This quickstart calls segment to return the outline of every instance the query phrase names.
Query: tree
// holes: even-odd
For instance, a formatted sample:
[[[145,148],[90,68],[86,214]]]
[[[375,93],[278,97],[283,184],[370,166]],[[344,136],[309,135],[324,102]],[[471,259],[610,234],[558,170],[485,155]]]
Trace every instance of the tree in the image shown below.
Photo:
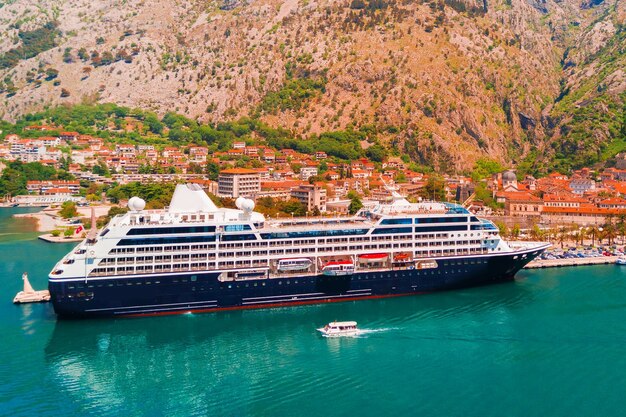
[[[209,179],[215,181],[218,179],[219,173],[219,165],[213,161],[209,161],[206,165],[206,173]]]
[[[320,216],[321,214],[321,212],[317,206],[314,206],[311,214],[313,215],[311,216]]]
[[[591,226],[588,230],[589,234],[591,234],[592,238],[592,246],[595,246],[595,241],[596,237],[600,237],[598,236],[600,232],[599,230],[600,229],[595,226]]]
[[[484,157],[477,160],[471,175],[472,179],[475,181],[485,178],[495,173],[503,171],[504,168],[497,161]]]
[[[49,81],[58,77],[59,72],[57,69],[53,68],[47,68],[46,71],[46,80]]]
[[[159,135],[163,132],[164,125],[163,124],[158,118],[156,114],[152,113],[148,113],[145,117],[144,122],[148,128],[150,132]]]
[[[378,144],[376,144],[371,146],[367,149],[365,153],[368,158],[372,161],[377,162],[383,162],[387,156],[387,150],[382,146]]]
[[[72,237],[74,233],[74,229],[68,227],[68,228],[65,229],[63,233],[66,238]]]
[[[61,209],[59,212],[59,215],[64,218],[67,219],[74,217],[76,217],[78,214],[76,207],[76,204],[72,201],[67,201],[62,204]]]
[[[534,224],[530,231],[530,235],[532,239],[538,241],[542,239],[544,234],[544,233],[537,224]]]
[[[51,234],[54,237],[59,237],[61,233],[61,230],[57,229],[56,229],[52,231]]]
[[[626,216],[625,214],[621,214],[618,216],[617,229],[621,238],[621,243],[624,244],[624,238],[626,234]]]
[[[564,246],[564,242],[569,239],[568,238],[568,231],[566,227],[560,227],[557,232],[556,236],[557,240],[560,244],[561,248],[565,247]]]
[[[348,208],[348,212],[352,215],[356,214],[363,206],[363,204],[359,196],[355,193],[352,197]]]
[[[197,174],[201,174],[203,173],[203,169],[201,165],[191,162],[193,163],[189,163],[188,172],[188,173]]]
[[[68,48],[65,48],[63,56],[63,62],[66,63],[73,63],[74,61],[74,60],[71,54],[71,48],[67,47]]]
[[[498,221],[496,221],[495,224],[499,231],[499,234],[504,237],[508,236],[508,229],[505,223]]]
[[[306,215],[306,207],[300,201],[295,199],[291,199],[283,205],[282,210],[286,213],[291,214],[294,216],[302,216]]]
[[[607,219],[608,221],[604,226],[603,230],[605,238],[609,239],[608,240],[608,244],[610,245],[615,242],[614,241],[618,234],[617,235],[617,230],[616,225],[612,223],[611,219]]]
[[[445,200],[445,182],[442,176],[436,175],[430,175],[424,187],[419,192],[420,196],[428,200],[443,201]]]
[[[83,47],[78,50],[78,56],[81,60],[86,61],[89,57],[89,56],[85,48]]]
[[[106,177],[110,177],[112,175],[111,174],[108,168],[104,163],[100,162],[99,164],[93,166],[92,171],[94,174],[99,175]]]
[[[519,237],[521,231],[520,226],[518,223],[515,223],[512,228],[511,231],[511,236],[515,238]]]

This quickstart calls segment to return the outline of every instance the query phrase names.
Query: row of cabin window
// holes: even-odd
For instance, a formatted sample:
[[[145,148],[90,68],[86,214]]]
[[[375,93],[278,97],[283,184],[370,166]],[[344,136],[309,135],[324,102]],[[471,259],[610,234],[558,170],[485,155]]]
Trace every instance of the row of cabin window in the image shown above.
[[[113,267],[99,268],[94,269],[91,275],[104,274],[123,274],[142,273],[157,272],[161,272],[175,270],[186,270],[190,268],[195,269],[215,268],[215,263],[211,262],[207,263],[201,262],[199,263],[171,264],[167,264],[124,266]],[[453,255],[461,253],[471,254],[474,253],[483,253],[484,251],[479,248],[467,248],[463,249],[451,249],[435,250],[415,251],[415,255],[426,257],[430,256]],[[218,262],[218,269],[223,268],[246,267],[252,266],[267,265],[267,260],[242,260],[240,261],[228,261]]]
[[[339,243],[345,243],[355,241],[378,241],[401,240],[412,240],[411,236],[401,236],[386,236],[360,237],[348,239],[349,238],[321,239],[316,244],[315,240],[307,240],[288,242],[269,242],[269,246],[283,246],[287,243],[294,244],[298,244],[295,242],[300,242],[304,245],[325,244],[333,245]],[[136,253],[141,253],[177,251],[202,250],[216,250],[217,246],[214,244],[209,245],[188,245],[140,247],[136,248]],[[243,243],[219,245],[219,249],[228,248],[242,248],[268,246],[267,242],[252,242],[248,244]],[[435,234],[431,233],[427,234],[416,235],[414,239],[425,239],[448,238],[448,234]],[[135,248],[115,248],[110,251],[111,254],[126,253],[133,253]],[[473,237],[473,232],[468,234]]]
[[[153,257],[148,256],[135,258],[127,257],[116,258],[118,262],[135,262],[139,263],[146,262],[169,262],[190,259],[215,259],[215,253],[201,254],[193,254],[175,255],[160,255]],[[220,253],[220,257],[260,256],[305,253],[316,253],[316,247],[305,247],[299,248],[278,249],[267,251],[252,251],[226,252]],[[320,248],[318,252],[349,250],[372,250],[394,248],[405,248],[413,246],[407,242],[401,244],[377,244],[332,247],[330,248]],[[452,245],[456,246],[473,245],[480,244],[480,240],[473,240],[451,241],[447,240],[443,241],[416,242],[414,247],[443,246],[447,246]],[[111,264],[115,262],[115,258],[108,258],[103,261]]]
[[[117,267],[111,266],[95,268],[89,275],[91,276],[106,275],[114,275],[154,273],[194,270],[211,270],[216,268],[215,262],[201,262],[199,263],[173,264],[137,265],[135,266],[119,266]],[[262,260],[252,261],[248,260],[246,261],[227,261],[218,263],[217,269],[226,268],[246,267],[263,266],[267,266],[267,260]]]
[[[123,238],[118,243],[119,246],[135,246],[156,245],[178,243],[216,242],[218,236],[214,235],[204,236],[153,237],[149,238]],[[377,228],[372,233],[373,235],[384,234],[390,234],[394,235],[401,234],[437,232],[452,231],[464,231],[468,230],[467,225],[447,225],[443,226],[400,227],[386,228]],[[341,230],[319,231],[293,232],[261,234],[262,239],[278,239],[304,237],[347,236],[351,236],[362,233],[365,229]],[[258,238],[253,234],[227,234],[222,236],[218,239],[223,242],[256,240]],[[130,233],[139,229],[131,229]],[[192,226],[187,229],[195,229]]]
[[[219,249],[232,248],[271,246],[283,246],[287,244],[300,244],[304,245],[329,244],[345,243],[350,242],[373,241],[404,240],[412,240],[412,236],[383,236],[375,237],[362,237],[350,239],[346,238],[340,238],[320,240],[317,242],[314,240],[307,240],[287,242],[282,241],[264,242],[253,242],[246,244],[242,243],[230,244],[220,244]],[[208,245],[187,245],[165,246],[149,246],[133,248],[114,248],[109,253],[111,254],[132,253],[136,250],[137,253],[142,253],[169,251],[209,250],[211,249],[216,250],[217,244],[210,244]],[[432,239],[436,237],[447,237],[447,234],[429,234],[425,235],[419,235],[415,237],[418,239]]]
[[[139,263],[170,263],[173,261],[192,260],[212,260],[217,258],[212,252],[208,254],[199,254],[164,256],[162,255],[153,257],[149,256],[117,258],[117,263],[120,264],[126,262]],[[244,257],[275,255],[282,255],[314,253],[316,248],[297,248],[293,249],[284,249],[280,250],[260,251],[226,252],[220,254],[220,258]],[[385,244],[381,245],[358,245],[346,247],[335,247],[329,250],[333,252],[345,250],[353,251],[366,250],[389,249],[410,248],[411,244]],[[414,247],[428,247],[452,245],[457,246],[457,250],[464,250],[463,246],[470,244],[481,244],[477,239],[472,241],[436,242],[417,242]],[[102,261],[102,265],[115,264],[116,258],[107,258]],[[324,253],[324,250],[319,251]]]
[[[468,217],[464,216],[447,216],[443,217],[432,217],[410,218],[393,218],[385,219],[381,220],[380,225],[389,225],[412,224],[420,224],[455,223],[462,222],[466,223],[468,221]],[[473,222],[477,222],[478,220],[476,217],[472,216],[470,220]]]

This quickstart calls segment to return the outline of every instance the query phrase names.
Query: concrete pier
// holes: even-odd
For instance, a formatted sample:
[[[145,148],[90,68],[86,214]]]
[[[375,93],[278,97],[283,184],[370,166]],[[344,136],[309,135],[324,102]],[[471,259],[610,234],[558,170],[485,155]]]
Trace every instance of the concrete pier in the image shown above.
[[[600,256],[602,257],[578,258],[569,258],[563,259],[543,260],[541,259],[530,262],[525,268],[531,269],[536,268],[565,267],[604,264],[614,264],[619,257],[617,256]]]

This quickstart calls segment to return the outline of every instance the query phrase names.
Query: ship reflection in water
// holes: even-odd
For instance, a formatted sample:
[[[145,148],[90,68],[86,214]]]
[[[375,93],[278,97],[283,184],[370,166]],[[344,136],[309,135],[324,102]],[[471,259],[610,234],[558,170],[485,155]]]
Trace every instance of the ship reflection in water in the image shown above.
[[[254,413],[273,403],[279,410],[294,400],[293,395],[313,393],[316,385],[327,384],[329,389],[341,383],[344,389],[358,389],[366,375],[358,371],[370,355],[386,356],[399,349],[419,349],[421,339],[463,339],[484,342],[486,337],[506,338],[515,332],[510,322],[511,311],[532,302],[531,293],[518,283],[498,286],[416,297],[314,306],[154,318],[105,321],[58,321],[46,349],[51,381],[67,400],[80,405],[81,409],[101,415],[114,415],[124,412],[128,415],[238,415]],[[358,340],[330,342],[319,336],[315,329],[320,324],[345,317],[357,319],[364,328],[376,330]],[[484,333],[485,315],[502,327],[504,334],[488,336]],[[463,326],[454,323],[459,315],[464,315]]]

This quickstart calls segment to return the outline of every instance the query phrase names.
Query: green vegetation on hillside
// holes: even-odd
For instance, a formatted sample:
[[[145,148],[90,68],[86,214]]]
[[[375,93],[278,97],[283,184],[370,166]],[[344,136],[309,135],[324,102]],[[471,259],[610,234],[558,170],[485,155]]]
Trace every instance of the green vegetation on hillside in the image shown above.
[[[269,92],[263,99],[259,106],[260,111],[271,114],[275,114],[280,111],[293,110],[300,110],[304,105],[307,100],[319,96],[325,92],[325,86],[326,82],[325,78],[298,78],[289,80],[277,91]]]
[[[600,67],[596,74],[587,78],[575,89],[566,88],[559,97],[552,115],[554,119],[562,121],[553,144],[555,167],[564,172],[608,160],[618,153],[626,150],[626,93],[618,94],[611,92],[609,86],[610,82],[609,77],[626,66],[626,27],[618,25],[618,30],[602,49],[587,58],[582,68],[589,66]]]
[[[318,151],[326,152],[329,156],[344,160],[352,160],[367,156],[376,162],[381,162],[388,154],[387,149],[377,140],[378,130],[369,125],[357,130],[349,129],[342,131],[326,132],[306,138],[295,136],[286,129],[274,128],[255,118],[242,118],[236,121],[225,122],[214,125],[203,124],[175,113],[168,112],[160,120],[157,115],[151,112],[108,104],[64,106],[25,116],[14,124],[0,122],[1,137],[11,133],[16,133],[23,137],[34,137],[55,135],[59,132],[44,132],[25,130],[28,125],[45,123],[64,127],[62,129],[97,136],[114,143],[151,144],[156,146],[197,144],[207,146],[210,152],[225,151],[231,148],[234,141],[244,141],[249,144],[264,144],[277,149],[291,149],[304,153],[312,154]],[[363,149],[360,142],[366,140],[372,144],[367,150]]]
[[[24,163],[17,161],[13,162],[6,162],[7,166],[2,172],[0,179],[0,196],[4,196],[7,194],[14,196],[20,194],[25,194],[27,191],[27,181],[60,180],[70,180],[74,177],[62,170],[57,170],[52,167],[45,166],[37,162],[29,163]]]
[[[123,185],[116,185],[110,188],[107,192],[107,196],[112,202],[117,203],[121,200],[127,200],[133,196],[137,196],[143,199],[147,202],[146,208],[151,209],[163,208],[170,203],[176,184],[172,183],[148,183],[133,182]]]
[[[14,67],[21,60],[32,58],[42,52],[49,50],[57,45],[56,38],[61,34],[57,29],[57,22],[48,22],[40,28],[30,31],[25,31],[19,30],[18,37],[22,44],[9,50],[0,56],[0,69],[5,69]]]

